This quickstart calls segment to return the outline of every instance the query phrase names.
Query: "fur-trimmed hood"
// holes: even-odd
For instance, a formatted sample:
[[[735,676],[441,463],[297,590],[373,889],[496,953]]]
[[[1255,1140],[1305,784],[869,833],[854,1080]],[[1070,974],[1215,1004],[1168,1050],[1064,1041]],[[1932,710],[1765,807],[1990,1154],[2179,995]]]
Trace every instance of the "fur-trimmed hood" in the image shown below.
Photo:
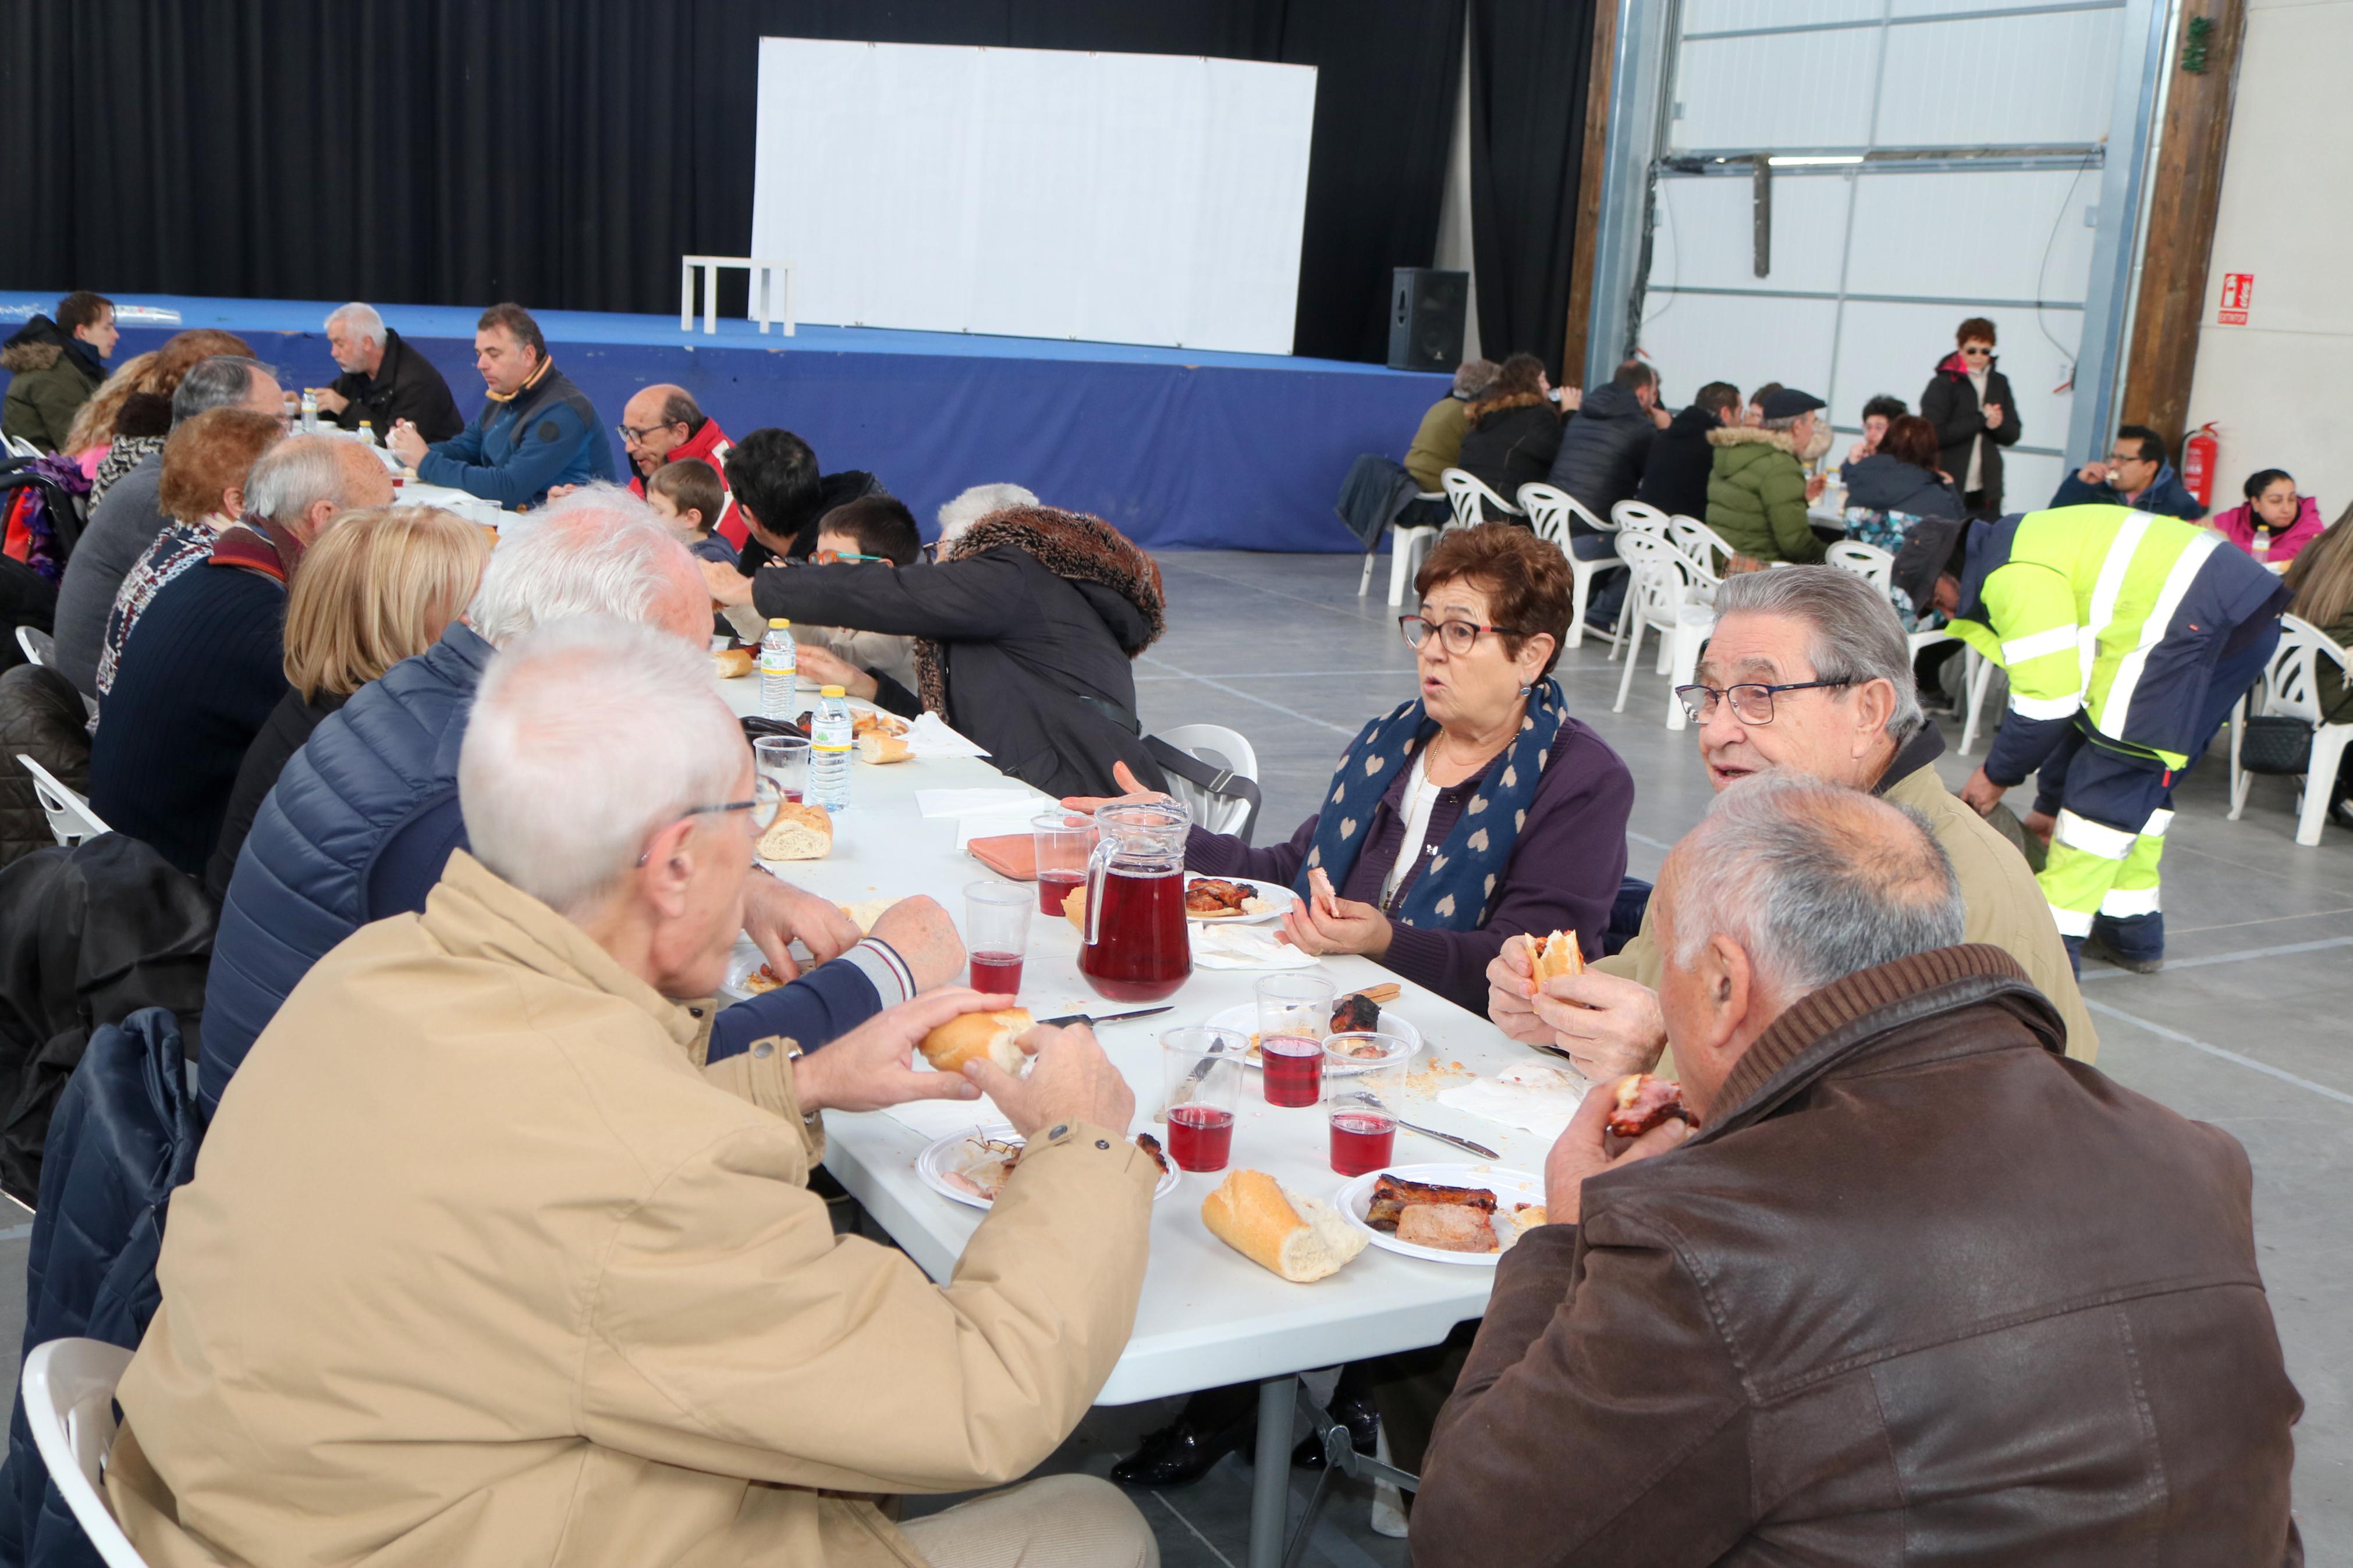
[[[1557,407],[1545,395],[1529,393],[1512,395],[1472,403],[1465,410],[1466,419],[1473,428],[1490,416],[1522,407],[1544,407],[1557,414]]]
[[[1752,444],[1774,447],[1794,458],[1802,458],[1790,432],[1767,430],[1757,426],[1721,426],[1705,433],[1710,445],[1720,448]]]

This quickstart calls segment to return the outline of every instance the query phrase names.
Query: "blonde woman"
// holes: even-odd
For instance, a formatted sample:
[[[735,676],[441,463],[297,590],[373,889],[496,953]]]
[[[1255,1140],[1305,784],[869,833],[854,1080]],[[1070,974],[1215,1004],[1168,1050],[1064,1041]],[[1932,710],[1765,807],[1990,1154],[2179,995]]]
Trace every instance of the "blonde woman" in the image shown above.
[[[482,527],[438,509],[395,507],[341,516],[307,552],[289,593],[284,627],[284,670],[290,689],[248,748],[234,785],[219,840],[206,870],[206,888],[216,903],[224,897],[248,831],[284,765],[324,719],[393,665],[430,647],[472,598],[490,553],[489,537]]]

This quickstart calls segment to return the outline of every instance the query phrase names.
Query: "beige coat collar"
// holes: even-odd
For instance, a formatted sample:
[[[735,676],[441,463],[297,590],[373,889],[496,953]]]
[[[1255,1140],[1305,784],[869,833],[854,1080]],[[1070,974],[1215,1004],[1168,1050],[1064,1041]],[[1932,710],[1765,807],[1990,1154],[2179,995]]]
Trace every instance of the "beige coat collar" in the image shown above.
[[[1768,445],[1803,460],[1789,432],[1769,430],[1757,426],[1721,426],[1706,432],[1706,439],[1713,447],[1725,447],[1748,444]]]

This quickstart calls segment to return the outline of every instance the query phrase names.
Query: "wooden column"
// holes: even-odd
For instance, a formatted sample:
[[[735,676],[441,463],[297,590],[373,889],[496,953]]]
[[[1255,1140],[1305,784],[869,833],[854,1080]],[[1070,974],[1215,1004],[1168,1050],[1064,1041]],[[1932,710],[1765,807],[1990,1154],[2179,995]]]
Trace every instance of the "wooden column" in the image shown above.
[[[1619,7],[1617,0],[1596,0],[1583,135],[1577,207],[1577,236],[1573,257],[1562,363],[1563,381],[1580,385],[1584,380],[1610,97]]]
[[[2140,424],[2159,431],[2179,456],[2207,292],[2207,281],[2244,26],[2244,0],[2188,0],[2167,69],[2171,73],[2156,165],[2148,176],[2152,192],[2147,240],[2119,406],[2119,424]],[[2203,16],[2213,23],[2205,38],[2205,69],[2196,74],[2181,68],[2193,19]]]

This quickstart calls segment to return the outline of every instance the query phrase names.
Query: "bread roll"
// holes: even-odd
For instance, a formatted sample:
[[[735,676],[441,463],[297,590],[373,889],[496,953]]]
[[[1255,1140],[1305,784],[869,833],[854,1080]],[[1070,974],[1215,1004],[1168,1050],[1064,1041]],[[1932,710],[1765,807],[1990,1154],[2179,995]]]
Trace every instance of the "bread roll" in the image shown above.
[[[1245,1257],[1292,1282],[1308,1283],[1336,1272],[1364,1249],[1367,1237],[1324,1203],[1288,1193],[1269,1173],[1237,1168],[1203,1203],[1202,1218],[1209,1231]]]
[[[936,1071],[960,1075],[965,1061],[986,1058],[1009,1073],[1019,1073],[1028,1058],[1016,1042],[1034,1026],[1031,1015],[1024,1008],[1009,1008],[992,1013],[963,1014],[930,1032],[920,1044],[920,1050]]]
[[[1062,908],[1066,919],[1083,935],[1086,928],[1086,885],[1082,883],[1073,888],[1064,899]]]
[[[756,667],[756,658],[753,650],[745,647],[734,647],[714,653],[712,658],[716,674],[722,679],[732,679],[750,674]]]
[[[895,901],[884,898],[838,906],[842,911],[858,928],[862,935],[871,932],[876,921]]]
[[[1541,940],[1530,938],[1533,948],[1531,994],[1540,991],[1545,983],[1554,977],[1581,973],[1585,966],[1577,933],[1556,931]]]
[[[856,736],[855,745],[860,762],[874,764],[887,764],[909,760],[913,755],[912,750],[904,740],[874,730]]]
[[[828,855],[833,837],[829,816],[820,805],[787,802],[780,805],[777,816],[762,836],[757,847],[758,857],[769,860],[818,859]]]

